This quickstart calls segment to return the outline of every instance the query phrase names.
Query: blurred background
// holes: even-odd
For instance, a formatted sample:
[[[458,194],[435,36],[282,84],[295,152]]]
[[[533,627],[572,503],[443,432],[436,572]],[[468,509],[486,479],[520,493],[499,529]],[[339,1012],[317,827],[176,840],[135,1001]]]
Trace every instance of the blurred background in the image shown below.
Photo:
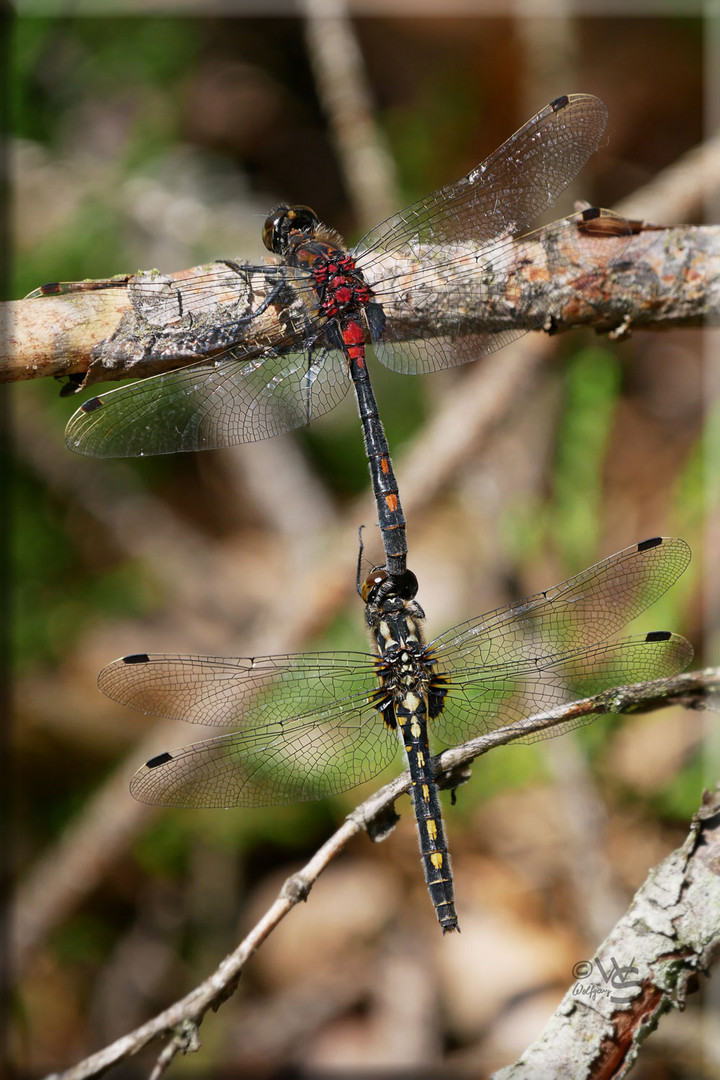
[[[82,398],[59,398],[59,383],[47,379],[11,387],[16,456],[13,478],[13,642],[16,716],[12,731],[20,955],[10,1049],[15,1068],[31,1076],[68,1066],[158,1012],[206,976],[372,785],[330,802],[256,811],[153,811],[135,804],[126,790],[133,771],[151,754],[204,736],[121,709],[97,692],[96,672],[117,655],[144,650],[248,656],[303,649],[365,648],[362,606],[353,589],[358,524],[373,525],[373,507],[353,398],[305,430],[257,446],[139,461],[107,462],[75,458],[64,446],[62,429]],[[48,281],[102,277],[156,267],[168,273],[217,257],[263,260],[260,232],[266,212],[282,200],[309,204],[351,243],[393,210],[468,171],[554,96],[575,90],[597,94],[610,108],[607,138],[553,217],[571,210],[574,197],[609,207],[653,180],[703,139],[706,26],[696,17],[629,18],[392,16],[355,14],[343,43],[328,38],[322,20],[298,17],[19,17],[12,38],[14,298]],[[671,708],[645,717],[600,720],[582,732],[533,747],[505,747],[477,761],[453,808],[444,796],[462,936],[443,940],[427,897],[409,802],[400,800],[401,823],[381,845],[361,835],[337,860],[248,965],[235,996],[201,1027],[202,1054],[174,1062],[176,1073],[268,1075],[285,1066],[451,1075],[454,1068],[483,1073],[514,1060],[539,1031],[573,981],[572,964],[590,957],[653,866],[681,842],[713,770],[703,770],[704,715]],[[410,553],[431,638],[454,623],[545,587],[636,541],[658,534],[683,536],[694,549],[693,567],[635,629],[673,629],[694,641],[698,666],[712,659],[703,632],[713,609],[703,576],[703,539],[718,521],[705,453],[716,426],[701,330],[637,334],[619,346],[580,331],[563,337],[537,362],[531,338],[476,365],[422,378],[396,376],[374,363],[371,372],[404,497]],[[664,1019],[634,1071],[639,1078],[718,1075],[710,1046],[711,1004],[697,993],[687,1012]],[[333,123],[334,95],[355,66],[365,86],[367,112],[346,128]],[[146,1075],[157,1045],[109,1076]],[[351,160],[356,138],[374,147],[367,177]],[[680,220],[702,221],[703,207],[697,198]],[[380,557],[380,539],[366,529],[370,558]]]

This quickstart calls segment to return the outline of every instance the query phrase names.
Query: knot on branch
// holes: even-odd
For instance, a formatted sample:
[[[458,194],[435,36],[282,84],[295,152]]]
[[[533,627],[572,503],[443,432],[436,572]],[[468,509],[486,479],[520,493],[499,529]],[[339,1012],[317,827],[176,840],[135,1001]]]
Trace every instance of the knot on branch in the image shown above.
[[[394,802],[388,806],[381,809],[370,818],[363,823],[368,835],[372,842],[377,843],[382,842],[394,829],[400,820],[400,815],[396,812]]]
[[[452,804],[455,805],[455,795],[456,789],[469,780],[472,774],[470,763],[462,763],[445,767],[442,766],[441,758],[437,758],[434,762],[436,769],[436,774],[435,779],[438,787],[442,790],[450,790],[452,794]]]
[[[286,879],[280,891],[280,898],[289,900],[295,904],[301,901],[306,901],[312,886],[310,881],[301,874],[297,873]]]

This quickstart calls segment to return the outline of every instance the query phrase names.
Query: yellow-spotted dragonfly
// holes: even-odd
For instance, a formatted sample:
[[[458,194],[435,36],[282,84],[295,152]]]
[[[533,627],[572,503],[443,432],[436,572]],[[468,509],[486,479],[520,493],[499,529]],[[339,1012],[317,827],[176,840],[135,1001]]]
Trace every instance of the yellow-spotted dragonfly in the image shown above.
[[[609,640],[671,587],[688,565],[691,551],[682,539],[653,538],[623,550],[553,588],[457,625],[426,645],[424,638],[424,612],[415,599],[417,581],[408,569],[400,587],[384,568],[375,569],[360,586],[374,653],[338,652],[246,658],[135,654],[110,663],[99,675],[99,688],[113,700],[147,713],[202,724],[234,727],[234,732],[154,756],[135,774],[130,790],[139,801],[177,807],[253,807],[318,799],[340,793],[377,775],[404,749],[409,766],[424,867],[430,893],[443,931],[458,929],[451,874],[429,744],[452,745],[505,725],[520,732],[531,713],[616,686],[676,674],[690,662],[693,647],[682,637],[663,631],[617,640]],[[582,718],[546,732],[555,735],[591,718]]]
[[[228,260],[176,281],[153,272],[108,283],[127,287],[134,303],[133,322],[104,347],[106,357],[123,365],[130,361],[201,361],[88,399],[72,417],[65,433],[69,448],[87,455],[117,457],[200,450],[259,440],[295,428],[333,408],[346,395],[350,374],[356,393],[389,573],[398,578],[406,571],[405,523],[387,444],[366,368],[366,344],[371,344],[382,363],[396,371],[411,374],[434,371],[470,361],[499,348],[526,331],[507,327],[534,295],[537,306],[533,329],[547,323],[547,298],[560,291],[551,271],[540,285],[539,265],[548,262],[568,232],[584,238],[569,293],[581,292],[588,273],[600,273],[625,249],[630,233],[628,224],[608,211],[591,209],[526,235],[527,227],[554,202],[600,144],[608,117],[605,105],[592,95],[574,94],[556,98],[468,175],[402,210],[370,231],[352,251],[305,206],[280,206],[265,221],[263,241],[282,261],[274,265],[248,266]],[[50,294],[87,286],[55,283],[30,295]]]

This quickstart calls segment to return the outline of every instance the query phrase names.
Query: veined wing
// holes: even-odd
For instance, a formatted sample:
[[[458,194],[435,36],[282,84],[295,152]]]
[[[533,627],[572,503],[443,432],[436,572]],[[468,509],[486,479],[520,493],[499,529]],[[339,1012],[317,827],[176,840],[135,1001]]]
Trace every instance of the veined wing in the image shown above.
[[[455,626],[434,640],[429,647],[440,670],[452,677],[458,672],[484,667],[498,668],[524,662],[550,661],[606,640],[651,605],[672,586],[689,564],[691,553],[687,544],[678,538],[653,538],[627,548],[550,589]]]
[[[72,451],[96,457],[129,457],[218,448],[265,439],[304,425],[335,407],[347,392],[349,381],[346,361],[340,350],[312,347],[306,351],[257,355],[250,358],[238,358],[233,348],[212,361],[196,364],[133,383],[89,399],[72,415],[66,429],[66,443]]]
[[[450,677],[441,713],[431,722],[430,729],[440,742],[451,745],[498,728],[511,727],[522,730],[531,715],[611,688],[674,675],[685,668],[692,658],[694,649],[682,636],[655,631],[644,636],[604,643],[549,659],[523,660],[507,663],[471,666],[471,656],[467,657],[468,666],[456,669]],[[518,741],[531,742],[561,734],[596,718],[594,714],[573,719],[554,727],[522,736]]]
[[[155,756],[137,771],[130,785],[131,792],[139,801],[176,807],[217,807],[274,805],[319,799],[343,792],[375,776],[393,761],[400,747],[396,734],[385,727],[377,711],[366,697],[355,705],[268,725],[248,731],[228,734]]]
[[[228,260],[220,261],[167,277],[154,271],[139,272],[129,280],[128,289],[139,328],[152,329],[151,355],[182,358],[208,356],[220,349],[237,346],[247,354],[266,348],[287,349],[294,343],[317,336],[321,326],[318,295],[311,276],[303,269],[280,264],[254,265]],[[274,312],[282,308],[283,316],[279,321]]]
[[[89,279],[82,281],[54,282],[48,283],[34,289],[26,295],[24,299],[38,299],[49,296],[65,295],[73,293],[99,291],[115,288],[127,288],[132,275],[121,275],[106,279]]]
[[[413,258],[419,246],[429,244],[454,244],[471,243],[476,248],[526,230],[538,216],[555,202],[559,195],[579,172],[599,145],[607,123],[607,107],[593,95],[573,94],[556,99],[525,124],[498,149],[461,179],[434,192],[387,219],[366,234],[353,251],[363,272],[385,254]]]
[[[99,687],[114,700],[146,712],[201,723],[240,727],[239,731],[156,756],[138,771],[131,784],[132,794],[141,801],[174,806],[254,806],[295,802],[325,797],[348,789],[376,775],[395,758],[399,745],[396,734],[385,726],[376,706],[377,680],[373,658],[363,653],[337,653],[227,660],[223,658],[141,654],[110,663],[99,675]]]
[[[427,245],[418,259],[403,264],[377,281],[367,274],[374,298],[383,305],[384,323],[373,344],[380,361],[389,368],[403,374],[426,373],[466,363],[503,347],[532,329],[541,329],[547,324],[549,312],[560,310],[569,299],[589,294],[597,281],[624,253],[632,234],[629,222],[610,211],[592,208],[519,237],[505,238],[478,251]],[[518,327],[518,313],[523,312],[523,325]],[[383,272],[378,264],[371,270]]]
[[[105,695],[123,705],[154,716],[213,726],[235,726],[247,729],[330,711],[341,711],[345,703],[354,708],[359,696],[369,701],[378,685],[374,657],[363,652],[333,652],[242,658],[163,654],[133,654],[109,663],[98,675],[98,686]]]

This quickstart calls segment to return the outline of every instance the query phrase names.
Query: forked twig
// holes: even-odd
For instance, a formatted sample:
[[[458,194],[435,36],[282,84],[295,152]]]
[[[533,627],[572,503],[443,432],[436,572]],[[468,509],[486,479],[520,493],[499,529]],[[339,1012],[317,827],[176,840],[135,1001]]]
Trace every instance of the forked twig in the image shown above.
[[[287,879],[275,901],[238,946],[207,979],[183,998],[132,1032],[62,1073],[54,1074],[46,1080],[81,1080],[98,1075],[111,1066],[135,1054],[153,1038],[171,1036],[171,1040],[163,1050],[157,1067],[162,1071],[177,1053],[198,1049],[197,1031],[208,1009],[216,1009],[235,992],[244,965],[284,917],[300,900],[304,900],[320,874],[351,839],[364,829],[371,829],[379,821],[386,823],[393,804],[410,786],[409,774],[405,772],[357,807],[334,834],[316,853],[303,869]],[[463,769],[477,757],[495,747],[529,737],[541,738],[555,727],[581,721],[595,714],[644,712],[677,703],[701,709],[710,696],[720,694],[720,669],[711,668],[677,676],[610,690],[528,718],[520,724],[504,727],[444,752],[436,760],[439,773],[446,774],[446,786],[457,786],[465,777]],[[380,838],[376,829],[373,837]]]

